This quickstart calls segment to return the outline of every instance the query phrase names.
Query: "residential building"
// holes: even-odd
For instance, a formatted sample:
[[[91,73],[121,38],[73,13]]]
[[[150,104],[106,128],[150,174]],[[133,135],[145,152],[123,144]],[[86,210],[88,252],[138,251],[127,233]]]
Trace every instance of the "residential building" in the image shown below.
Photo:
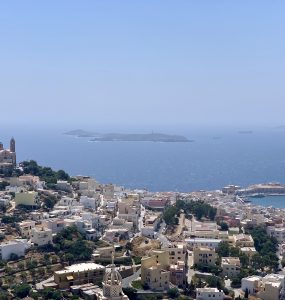
[[[284,289],[285,282],[284,281],[285,276],[282,274],[269,274],[264,277],[263,278],[258,276],[252,276],[245,278],[242,279],[242,287],[241,287],[244,292],[247,290],[250,295],[253,295],[263,300],[279,300],[281,291]]]
[[[141,278],[142,284],[148,286],[151,290],[156,291],[161,291],[169,289],[170,275],[170,271],[168,270],[169,266],[169,255],[167,251],[155,250],[150,257],[143,257],[141,261]]]
[[[285,227],[268,226],[266,230],[268,235],[277,239],[278,243],[283,244],[285,240]]]
[[[269,274],[262,278],[261,282],[260,289],[257,295],[260,298],[264,300],[279,300],[280,298],[280,293],[283,288],[284,290],[284,275],[282,274]]]
[[[58,180],[56,185],[56,189],[62,191],[69,193],[73,192],[72,191],[72,185],[67,181],[62,180]]]
[[[197,288],[196,291],[196,299],[199,300],[207,300],[211,299],[216,300],[223,300],[225,297],[225,295],[223,291],[219,290],[216,288]]]
[[[3,260],[8,260],[10,259],[12,254],[14,254],[18,256],[18,257],[22,257],[25,256],[25,251],[31,246],[28,241],[29,240],[23,239],[16,239],[16,240],[5,242],[0,243],[0,259]]]
[[[254,247],[254,241],[251,235],[246,234],[242,233],[233,236],[233,242],[235,247],[240,247],[238,248],[247,247]]]
[[[168,251],[169,255],[169,263],[174,265],[178,263],[178,261],[183,261],[185,265],[186,264],[187,258],[187,248],[185,244],[183,243],[174,243],[168,247],[164,248],[161,249],[164,251]]]
[[[261,278],[260,276],[248,276],[250,277],[242,278],[241,285],[241,289],[245,292],[247,290],[249,294],[253,295],[257,293],[259,290],[259,289]]]
[[[240,272],[240,259],[237,257],[222,257],[221,265],[222,269],[222,274],[224,277],[233,278],[238,276]]]
[[[206,247],[195,247],[193,250],[193,263],[197,265],[198,264],[203,264],[211,266],[214,266],[216,262],[217,258],[217,255],[214,248]]]
[[[80,203],[85,209],[89,209],[96,210],[99,203],[99,200],[97,199],[85,196],[81,196],[80,199]]]
[[[19,192],[15,194],[15,204],[16,206],[21,205],[31,206],[34,207],[38,205],[38,193],[34,191],[29,191],[27,192]]]
[[[31,243],[32,243],[36,246],[42,246],[50,244],[52,244],[52,230],[45,227],[36,227],[32,229],[31,238]]]
[[[181,288],[183,288],[185,287],[187,283],[187,279],[186,274],[187,276],[187,271],[185,263],[185,261],[177,261],[177,263],[175,264],[171,264],[169,269],[170,271],[170,282],[175,285]]]
[[[214,248],[216,249],[222,240],[220,239],[213,239],[195,238],[186,238],[185,241],[190,249],[192,249],[196,247],[207,247]]]
[[[18,223],[18,226],[22,237],[25,238],[30,238],[32,233],[32,229],[35,227],[35,221],[30,220],[26,220],[28,221],[25,221]]]
[[[105,273],[105,267],[94,263],[82,263],[80,264],[75,264],[67,267],[63,270],[57,271],[54,272],[54,281],[57,285],[59,289],[68,289],[74,285],[78,285],[88,283],[101,284]]]
[[[243,247],[239,249],[241,250],[240,251],[245,254],[249,257],[251,257],[258,252],[256,251],[255,247]]]
[[[50,219],[43,220],[42,223],[43,226],[51,230],[53,234],[55,234],[61,232],[65,227],[65,223],[63,219],[57,218],[48,218]]]

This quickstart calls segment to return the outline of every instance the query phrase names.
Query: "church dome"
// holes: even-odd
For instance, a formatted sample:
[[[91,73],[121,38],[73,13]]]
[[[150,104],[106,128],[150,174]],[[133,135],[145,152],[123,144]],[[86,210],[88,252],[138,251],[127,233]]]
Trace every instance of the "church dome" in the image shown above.
[[[115,285],[122,282],[122,278],[119,272],[115,269],[115,265],[111,265],[106,267],[109,268],[111,267],[111,269],[107,270],[104,277],[104,281],[106,284]]]

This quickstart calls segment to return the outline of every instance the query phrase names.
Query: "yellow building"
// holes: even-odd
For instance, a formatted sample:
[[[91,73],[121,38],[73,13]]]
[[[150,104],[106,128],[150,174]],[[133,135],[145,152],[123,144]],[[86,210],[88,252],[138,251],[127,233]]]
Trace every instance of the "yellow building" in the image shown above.
[[[33,206],[37,206],[38,204],[38,193],[33,191],[28,191],[30,192],[20,192],[15,194],[15,202],[16,206],[20,205]]]
[[[196,264],[202,264],[211,265],[215,265],[217,259],[217,255],[215,251],[215,249],[207,247],[195,247],[193,250],[193,263]]]
[[[223,271],[222,272],[222,273],[224,277],[233,278],[237,276],[240,272],[240,259],[237,257],[222,257],[221,266]]]
[[[177,244],[173,244],[168,247],[162,249],[163,251],[167,251],[169,254],[169,260],[170,264],[177,264],[179,260],[180,261],[184,261],[185,265],[186,264],[187,256],[187,249],[186,244],[182,243],[175,243]]]
[[[75,264],[67,267],[63,270],[58,271],[54,272],[54,281],[59,289],[69,289],[73,285],[79,285],[87,283],[101,284],[105,273],[105,267],[94,263],[83,263],[79,264]]]
[[[233,236],[233,242],[235,247],[254,247],[254,243],[253,239],[251,235],[241,233]]]
[[[142,284],[148,286],[151,290],[156,291],[161,291],[169,289],[170,275],[170,271],[168,270],[169,266],[169,253],[166,251],[156,250],[152,252],[152,257],[143,257],[141,261],[141,278]]]

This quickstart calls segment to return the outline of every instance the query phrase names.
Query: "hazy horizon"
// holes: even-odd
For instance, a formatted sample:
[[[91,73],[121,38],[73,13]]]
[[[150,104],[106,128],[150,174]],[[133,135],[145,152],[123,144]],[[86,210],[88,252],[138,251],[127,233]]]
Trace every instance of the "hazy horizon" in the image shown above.
[[[69,130],[80,128],[90,130],[101,128],[115,131],[144,129],[158,131],[169,128],[198,127],[228,127],[252,129],[252,127],[272,127],[284,125],[285,93],[283,80],[285,73],[285,63],[284,16],[285,2],[255,1],[127,1],[52,1],[47,2],[31,1],[1,2],[0,7],[0,30],[1,46],[0,50],[1,110],[0,128],[12,126],[48,127]]]

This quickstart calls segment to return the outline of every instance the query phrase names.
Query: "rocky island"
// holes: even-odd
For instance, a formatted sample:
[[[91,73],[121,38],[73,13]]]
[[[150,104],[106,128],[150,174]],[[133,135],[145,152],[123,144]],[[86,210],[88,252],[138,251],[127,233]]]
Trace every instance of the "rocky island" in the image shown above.
[[[64,134],[80,137],[88,137],[93,138],[90,140],[95,142],[98,141],[136,141],[136,142],[140,141],[163,142],[193,142],[193,140],[190,140],[183,136],[179,135],[172,135],[160,133],[139,134],[133,133],[135,134],[110,133],[105,134],[101,134],[93,132],[83,131],[85,130],[77,129],[79,130],[75,130],[67,132]]]

